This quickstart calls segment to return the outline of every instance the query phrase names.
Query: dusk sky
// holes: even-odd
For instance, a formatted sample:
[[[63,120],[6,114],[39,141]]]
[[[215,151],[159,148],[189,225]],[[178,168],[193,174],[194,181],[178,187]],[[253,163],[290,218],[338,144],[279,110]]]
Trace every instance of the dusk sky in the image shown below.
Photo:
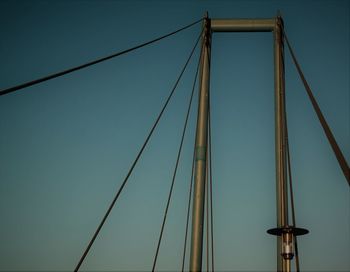
[[[72,271],[127,173],[174,84],[201,30],[200,23],[169,38],[100,64],[0,97],[0,271]],[[208,11],[210,18],[273,18],[279,9],[284,19],[286,32],[305,75],[346,159],[350,163],[350,137],[349,26],[350,2],[345,0],[273,1],[12,1],[1,0],[0,5],[0,89],[4,89],[103,57],[153,39],[198,20]],[[273,33],[213,33],[211,71],[214,237],[215,267],[217,271],[272,271],[276,269],[276,238],[268,235],[265,230],[276,227],[274,118]],[[350,271],[350,189],[315,114],[287,50],[286,51],[286,89],[288,124],[297,225],[310,230],[310,234],[298,238],[301,271]],[[163,118],[81,268],[88,271],[151,271],[152,265],[186,112],[199,54],[198,47]],[[181,267],[197,107],[197,99],[192,109],[156,270],[178,271]]]

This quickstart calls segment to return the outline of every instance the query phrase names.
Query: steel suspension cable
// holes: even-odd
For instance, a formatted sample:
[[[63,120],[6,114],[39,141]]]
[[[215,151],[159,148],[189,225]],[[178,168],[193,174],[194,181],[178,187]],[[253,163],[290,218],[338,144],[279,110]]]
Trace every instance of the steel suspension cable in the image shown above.
[[[287,166],[288,178],[289,190],[291,206],[292,222],[293,227],[297,227],[296,224],[295,208],[294,201],[293,182],[292,178],[291,161],[290,155],[289,140],[288,126],[287,115],[286,94],[286,92],[283,92],[284,118],[284,132],[283,130],[286,147],[286,154]],[[298,251],[298,243],[297,236],[294,236],[295,258],[296,272],[300,272],[299,254]],[[283,76],[285,73],[285,66],[284,47],[282,44],[282,55],[281,53],[282,62]]]
[[[210,245],[209,240],[209,163],[210,165],[209,158],[209,153],[207,150],[206,155],[206,177],[205,181],[206,185],[206,214],[206,243],[207,241],[206,250],[206,259],[207,271],[209,271],[209,259],[210,261],[209,253],[209,249]],[[207,43],[210,44],[210,45],[206,51],[207,53],[208,63],[209,69],[209,73],[210,75],[211,62],[211,35],[208,35],[207,40],[208,38]],[[208,95],[208,124],[208,129],[207,133],[209,134],[209,120],[210,104],[210,88],[209,86]],[[209,135],[208,136],[207,142],[208,148],[210,144],[209,139]],[[210,86],[210,81],[208,85]],[[209,77],[209,82],[210,80],[210,76]]]
[[[143,43],[122,51],[117,52],[108,56],[100,58],[78,66],[62,71],[40,78],[18,85],[11,87],[6,89],[0,90],[0,96],[17,91],[24,88],[38,84],[42,82],[46,81],[65,75],[84,68],[97,64],[116,57],[123,55],[130,52],[146,46],[161,40],[182,31],[195,25],[203,20],[202,18],[192,23],[174,31],[154,39],[147,42]]]
[[[212,190],[213,192],[212,185],[213,176],[212,173],[212,143],[211,128],[212,130],[211,123],[211,100],[210,91],[208,94],[209,96],[208,101],[208,131],[209,147],[208,152],[209,150],[209,173],[210,193],[210,221],[211,227],[210,225],[211,233],[211,264],[212,272],[214,272],[214,244],[213,223],[213,197]]]
[[[191,200],[193,185],[194,176],[195,152],[196,148],[194,146],[193,153],[192,164],[191,173],[191,177],[189,190],[188,201],[187,209],[186,222],[185,234],[183,251],[182,264],[181,272],[182,271],[183,272],[184,270],[185,260],[187,244],[188,229],[189,223],[190,214]],[[201,58],[203,50],[203,45],[202,45],[198,60],[196,72],[195,77],[197,79],[199,71],[200,63]],[[195,140],[197,137],[197,128],[196,131]]]
[[[334,136],[319,106],[305,77],[297,60],[293,50],[290,44],[287,36],[284,31],[284,37],[285,39],[293,60],[299,75],[303,83],[305,89],[322,127],[330,144],[337,159],[340,167],[342,170],[345,177],[350,187],[350,169],[348,164],[336,141]]]
[[[208,177],[209,173],[208,167],[209,169],[209,158],[208,160],[209,155],[207,151],[207,160],[206,165],[207,163],[206,176],[205,182],[206,184],[205,188],[206,194],[206,200],[205,198],[206,206],[206,266],[208,272],[209,270],[209,246],[210,248],[209,241],[209,181]]]
[[[180,160],[184,140],[187,128],[188,121],[192,104],[195,87],[197,79],[198,67],[197,68],[197,72],[196,72],[194,81],[191,93],[187,111],[183,128],[182,133],[181,139],[177,155],[177,157],[173,174],[172,179],[171,185],[169,193],[165,210],[161,227],[161,229],[158,241],[155,255],[153,263],[152,271],[155,271],[155,269],[158,257],[160,247],[162,239],[164,229],[171,200],[173,189],[175,183],[177,171]],[[199,41],[202,34],[202,32],[201,32],[197,40],[196,45],[194,48],[195,49]]]
[[[197,39],[177,79],[169,95],[149,133],[146,139],[138,153],[128,172],[116,194],[106,212],[96,230],[88,245],[85,250],[78,263],[74,270],[75,272],[79,270],[79,269],[90,249],[95,240],[104,224],[111,211],[120,195],[128,180],[138,161],[141,156],[151,137],[161,118],[179,83],[188,65],[188,64],[194,53],[202,33],[201,33]]]
[[[212,211],[213,213],[212,204],[212,167],[211,162],[212,164],[211,157],[211,118],[210,113],[211,109],[210,104],[210,89],[209,87],[208,96],[208,132],[207,130],[208,136],[207,142],[208,147],[207,156],[207,160],[206,189],[206,223],[207,231],[206,235],[207,243],[207,271],[210,271],[209,262],[210,259],[209,254],[209,249],[211,253],[211,270],[214,271],[213,240],[213,216]],[[209,66],[209,74],[211,67],[211,55],[207,50],[207,54]],[[209,241],[209,229],[210,231],[210,244]],[[210,218],[210,228],[209,225],[209,216]],[[209,42],[211,44],[211,37]],[[210,76],[208,80],[210,81]],[[210,87],[210,82],[209,84]],[[209,202],[210,199],[210,204]]]
[[[184,272],[185,257],[186,255],[187,241],[188,231],[189,219],[191,203],[192,190],[193,186],[194,172],[195,154],[195,149],[194,147],[193,153],[192,166],[191,175],[190,188],[189,190],[187,211],[186,222],[185,234],[183,251],[182,264],[182,266],[181,271]]]
[[[290,197],[291,205],[292,219],[292,223],[295,228],[296,226],[295,206],[294,203],[294,196],[292,180],[291,164],[290,153],[288,136],[287,123],[285,123],[286,125],[286,135],[287,133],[286,140],[286,145],[287,161],[288,171],[289,185]],[[297,236],[294,236],[295,255],[296,271],[296,272],[300,272],[299,254],[298,247]]]

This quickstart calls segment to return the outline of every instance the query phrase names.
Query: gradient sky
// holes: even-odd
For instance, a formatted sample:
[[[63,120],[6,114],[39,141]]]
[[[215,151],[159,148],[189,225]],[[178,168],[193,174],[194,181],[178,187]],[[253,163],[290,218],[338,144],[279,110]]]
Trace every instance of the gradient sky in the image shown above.
[[[0,270],[73,270],[105,211],[120,185],[175,81],[200,31],[198,25],[175,36],[126,55],[0,98]],[[274,17],[279,9],[284,17],[286,32],[323,112],[348,162],[350,158],[349,59],[349,1],[328,1],[1,1],[0,5],[0,89],[6,88],[122,50],[167,33],[199,19],[207,10],[211,18],[255,18]],[[217,270],[242,271],[271,271],[275,269],[275,238],[266,234],[266,230],[275,226],[274,117],[272,33],[215,33],[213,37],[211,91],[212,100],[215,262]],[[299,239],[300,260],[302,271],[350,271],[350,191],[290,59],[286,53],[286,85],[288,118],[298,226],[310,229],[310,234]],[[176,95],[82,267],[83,270],[151,270],[180,136],[199,52],[197,51],[186,72]],[[195,112],[193,108],[156,270],[180,270],[185,225],[186,207],[194,140]]]

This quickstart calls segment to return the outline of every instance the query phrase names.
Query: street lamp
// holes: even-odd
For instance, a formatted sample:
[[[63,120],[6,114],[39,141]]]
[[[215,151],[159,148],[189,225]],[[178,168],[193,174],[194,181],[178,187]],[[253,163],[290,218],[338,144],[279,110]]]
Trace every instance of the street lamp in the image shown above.
[[[288,226],[288,225],[283,227],[270,229],[266,232],[272,235],[279,236],[281,236],[282,240],[282,248],[281,253],[282,257],[286,260],[290,260],[293,259],[294,255],[294,248],[293,250],[294,238],[296,236],[304,235],[310,232],[306,229],[293,227],[294,226]]]

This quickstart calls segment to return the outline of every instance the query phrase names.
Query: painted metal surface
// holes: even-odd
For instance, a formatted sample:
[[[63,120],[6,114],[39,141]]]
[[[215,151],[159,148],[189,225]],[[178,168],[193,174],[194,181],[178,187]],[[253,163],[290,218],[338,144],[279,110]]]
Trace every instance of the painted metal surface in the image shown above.
[[[194,189],[193,202],[192,225],[191,254],[190,259],[190,271],[201,271],[202,265],[203,237],[204,212],[205,192],[206,169],[207,167],[206,159],[207,149],[208,123],[208,113],[209,71],[209,65],[210,47],[211,39],[210,22],[208,18],[206,18],[203,27],[205,28],[203,32],[201,61],[199,103],[197,122],[197,133],[196,144],[195,170]]]
[[[214,32],[269,32],[274,31],[276,21],[273,17],[268,19],[211,19],[211,30]]]
[[[275,100],[275,146],[276,180],[276,201],[277,227],[280,228],[288,225],[288,204],[286,154],[285,115],[285,94],[284,61],[283,20],[279,15],[278,17],[269,19],[213,19],[205,18],[203,27],[205,28],[202,41],[203,47],[201,58],[201,74],[199,104],[197,123],[196,154],[195,171],[195,183],[193,199],[192,231],[190,271],[201,271],[202,267],[204,203],[205,195],[206,161],[207,146],[208,114],[208,97],[210,76],[209,65],[211,34],[213,32],[273,32],[274,56],[274,78]],[[289,272],[291,268],[290,258],[282,258],[282,253],[283,241],[279,235],[277,238],[277,271]]]

